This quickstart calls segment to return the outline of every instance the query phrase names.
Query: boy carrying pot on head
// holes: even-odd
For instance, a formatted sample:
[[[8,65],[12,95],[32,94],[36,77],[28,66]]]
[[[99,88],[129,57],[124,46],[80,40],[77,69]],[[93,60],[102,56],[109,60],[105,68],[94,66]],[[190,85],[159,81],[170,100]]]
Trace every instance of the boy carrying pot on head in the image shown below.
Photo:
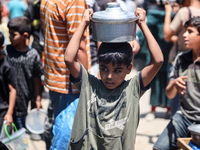
[[[89,74],[81,64],[76,61],[76,56],[80,43],[83,32],[90,23],[91,17],[93,13],[92,9],[85,10],[82,21],[72,38],[65,52],[65,62],[71,74],[71,80],[80,91],[80,95],[79,102],[75,116],[69,144],[68,145],[68,150],[75,149],[134,149],[137,126],[139,122],[139,99],[149,87],[150,83],[160,68],[163,62],[163,56],[159,46],[149,30],[145,21],[146,14],[145,9],[137,8],[135,14],[140,17],[137,23],[143,32],[146,38],[151,56],[151,62],[141,71],[131,79],[127,81],[123,79],[129,74],[132,68],[131,62],[133,57],[132,48],[128,42],[120,43],[101,43],[98,53],[98,60],[101,80]]]

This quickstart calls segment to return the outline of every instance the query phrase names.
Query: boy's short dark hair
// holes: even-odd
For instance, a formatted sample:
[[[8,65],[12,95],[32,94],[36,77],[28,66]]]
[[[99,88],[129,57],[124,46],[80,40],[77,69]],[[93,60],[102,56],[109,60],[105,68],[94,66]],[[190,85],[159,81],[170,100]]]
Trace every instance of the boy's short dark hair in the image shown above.
[[[109,63],[121,65],[122,64],[129,66],[131,64],[133,56],[132,49],[131,45],[129,43],[125,42],[123,43],[102,43],[99,48],[98,54],[98,58],[99,62],[103,62],[107,64],[109,64]]]
[[[27,17],[23,16],[18,17],[12,18],[13,19],[9,20],[7,27],[8,25],[9,30],[13,30],[19,32],[22,36],[26,31],[29,35],[30,37],[31,31],[31,26],[30,21]]]
[[[3,33],[1,31],[0,34],[0,45],[1,47],[4,43],[4,39],[5,41]]]
[[[186,22],[184,26],[185,26],[186,29],[189,25],[192,26],[196,27],[200,35],[200,16],[195,16],[197,17],[193,17]]]

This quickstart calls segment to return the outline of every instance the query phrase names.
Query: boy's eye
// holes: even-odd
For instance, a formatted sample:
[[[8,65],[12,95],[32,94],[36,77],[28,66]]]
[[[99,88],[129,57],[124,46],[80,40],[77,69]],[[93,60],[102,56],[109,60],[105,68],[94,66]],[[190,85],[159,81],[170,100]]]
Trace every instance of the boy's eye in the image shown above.
[[[13,37],[16,35],[14,33],[10,33],[10,36]]]
[[[105,68],[99,68],[103,71],[107,71],[107,69]]]
[[[117,73],[120,73],[122,71],[118,69],[114,71]]]

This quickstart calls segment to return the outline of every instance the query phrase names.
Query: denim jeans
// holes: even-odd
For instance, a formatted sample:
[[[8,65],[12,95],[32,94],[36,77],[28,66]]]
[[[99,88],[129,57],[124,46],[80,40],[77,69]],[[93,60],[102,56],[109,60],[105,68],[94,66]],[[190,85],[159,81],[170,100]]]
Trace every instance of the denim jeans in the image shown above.
[[[26,116],[18,117],[20,116],[13,116],[13,121],[17,128],[17,129],[26,128],[25,125]]]
[[[48,108],[48,120],[45,124],[45,129],[44,138],[46,145],[46,150],[49,150],[51,145],[52,145],[52,141],[53,137],[52,129],[53,127],[54,121],[57,115],[68,106],[69,106],[71,102],[72,102],[77,98],[79,98],[80,93],[74,94],[73,95],[71,88],[69,89],[69,94],[64,94],[52,91],[49,91],[49,95],[50,101]]]
[[[176,150],[178,149],[177,144],[177,138],[183,137],[187,137],[189,136],[189,132],[188,127],[189,126],[193,124],[195,124],[196,123],[190,120],[184,115],[179,111],[177,111],[167,126],[161,134],[156,142],[153,147],[154,149],[161,150]]]

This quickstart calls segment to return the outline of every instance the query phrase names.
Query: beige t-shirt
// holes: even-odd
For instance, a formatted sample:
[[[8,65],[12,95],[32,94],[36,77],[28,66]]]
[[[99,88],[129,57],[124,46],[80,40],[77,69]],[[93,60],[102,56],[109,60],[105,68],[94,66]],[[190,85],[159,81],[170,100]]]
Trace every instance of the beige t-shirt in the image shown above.
[[[179,51],[186,50],[184,43],[183,34],[186,30],[184,26],[185,22],[189,20],[189,12],[187,7],[184,7],[182,8],[178,11],[176,15],[172,21],[170,25],[170,28],[177,33],[178,37],[178,49]],[[195,16],[199,16],[200,14],[200,10],[199,8],[189,7],[191,11],[191,17]]]

